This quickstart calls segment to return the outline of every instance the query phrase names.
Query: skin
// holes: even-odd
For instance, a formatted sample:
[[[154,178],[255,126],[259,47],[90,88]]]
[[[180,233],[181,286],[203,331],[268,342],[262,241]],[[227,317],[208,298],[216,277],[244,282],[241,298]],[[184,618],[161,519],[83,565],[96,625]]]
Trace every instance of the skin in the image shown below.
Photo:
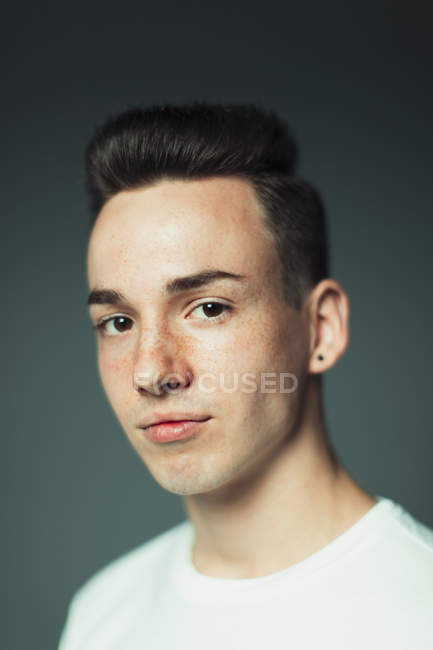
[[[347,296],[338,282],[327,278],[310,290],[299,311],[283,302],[279,262],[272,237],[263,224],[261,207],[250,184],[243,179],[226,177],[191,181],[168,181],[115,195],[103,207],[92,230],[88,251],[88,274],[90,290],[112,290],[124,296],[122,302],[89,305],[94,326],[109,317],[122,316],[125,321],[112,321],[97,331],[99,372],[105,392],[128,438],[156,481],[165,489],[184,497],[185,508],[196,530],[192,560],[199,571],[211,576],[231,578],[257,577],[283,569],[314,553],[351,526],[373,506],[376,500],[355,482],[338,461],[334,461],[329,450],[322,403],[320,374],[335,364],[347,346],[349,305]],[[212,418],[200,426],[198,435],[183,441],[159,444],[147,439],[138,425],[156,413],[187,411]],[[164,286],[174,278],[216,269],[243,276],[242,282],[223,278],[201,287],[168,295]],[[260,373],[294,373],[299,383],[292,393],[260,391]],[[230,392],[223,388],[233,386],[234,376],[243,377],[245,372],[255,378],[258,390],[246,392],[240,380],[238,389]],[[199,379],[206,372],[218,378],[211,393],[201,390]],[[180,383],[177,391],[161,391],[161,382],[170,375]],[[232,309],[210,312],[202,307],[209,302],[226,304]]]

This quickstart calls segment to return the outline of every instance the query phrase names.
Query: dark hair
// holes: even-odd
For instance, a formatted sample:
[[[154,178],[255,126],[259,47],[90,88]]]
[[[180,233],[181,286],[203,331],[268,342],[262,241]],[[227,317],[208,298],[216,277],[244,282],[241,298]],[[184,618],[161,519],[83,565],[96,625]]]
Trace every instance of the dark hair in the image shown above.
[[[297,146],[287,124],[271,111],[266,111],[254,105],[228,105],[197,102],[185,105],[158,105],[147,108],[134,108],[106,121],[95,133],[88,145],[86,153],[87,188],[91,199],[91,208],[95,218],[105,203],[119,191],[150,185],[164,179],[197,179],[215,176],[237,176],[250,181],[265,212],[265,223],[274,236],[281,265],[284,298],[290,305],[299,308],[306,291],[328,275],[328,253],[325,212],[319,195],[309,183],[295,176],[297,157]]]

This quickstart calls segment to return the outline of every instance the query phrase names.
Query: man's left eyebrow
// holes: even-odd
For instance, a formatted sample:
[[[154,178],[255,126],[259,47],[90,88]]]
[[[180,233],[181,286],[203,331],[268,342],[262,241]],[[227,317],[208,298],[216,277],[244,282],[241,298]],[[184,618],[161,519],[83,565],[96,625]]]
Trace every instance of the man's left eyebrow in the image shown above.
[[[217,269],[212,269],[199,272],[191,275],[174,278],[167,283],[165,287],[166,294],[171,295],[202,287],[216,281],[225,279],[232,280],[242,283],[247,280],[246,276],[241,275]],[[90,292],[88,300],[88,305],[103,305],[107,304],[114,305],[126,304],[128,300],[120,293],[110,289],[95,289]]]
[[[217,269],[212,270],[205,270],[191,275],[175,278],[167,283],[165,288],[165,292],[170,295],[202,287],[218,280],[227,279],[243,283],[247,280],[246,276],[241,275]]]

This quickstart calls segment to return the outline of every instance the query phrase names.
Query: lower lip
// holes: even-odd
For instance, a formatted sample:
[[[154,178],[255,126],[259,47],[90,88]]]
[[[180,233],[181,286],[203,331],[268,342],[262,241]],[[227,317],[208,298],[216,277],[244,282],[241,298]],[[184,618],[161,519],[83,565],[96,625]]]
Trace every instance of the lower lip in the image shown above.
[[[200,432],[200,428],[209,420],[198,421],[186,420],[173,422],[175,421],[161,423],[147,427],[144,431],[144,435],[149,439],[157,443],[166,443],[185,439],[193,436]]]

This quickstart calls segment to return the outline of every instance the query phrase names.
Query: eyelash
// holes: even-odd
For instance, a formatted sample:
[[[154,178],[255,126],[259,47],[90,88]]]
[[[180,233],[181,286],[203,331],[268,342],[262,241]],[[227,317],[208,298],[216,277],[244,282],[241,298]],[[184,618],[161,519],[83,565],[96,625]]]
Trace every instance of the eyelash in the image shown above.
[[[218,322],[226,318],[228,313],[232,311],[233,307],[224,303],[217,301],[213,301],[209,300],[195,306],[191,313],[197,309],[206,306],[210,304],[220,306],[224,308],[222,313],[215,317],[203,318],[205,319],[198,319],[213,322]],[[129,317],[122,314],[117,314],[101,319],[95,326],[94,324],[94,329],[100,332],[104,333],[106,325],[111,322],[119,318],[124,318],[129,319]],[[118,334],[122,334],[119,331]]]
[[[104,333],[105,331],[105,327],[111,322],[119,318],[123,318],[131,320],[130,318],[121,314],[115,314],[115,315],[103,318],[98,323],[94,325],[94,329],[99,332]],[[119,335],[122,332],[118,332]]]

